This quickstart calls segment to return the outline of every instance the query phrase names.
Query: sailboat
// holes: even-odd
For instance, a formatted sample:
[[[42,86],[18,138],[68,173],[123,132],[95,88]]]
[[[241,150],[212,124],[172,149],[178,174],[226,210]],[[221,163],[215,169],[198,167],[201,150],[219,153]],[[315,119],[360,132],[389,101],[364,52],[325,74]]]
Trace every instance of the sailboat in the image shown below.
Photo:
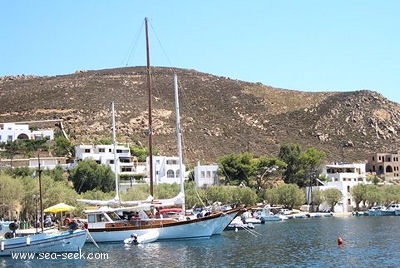
[[[44,225],[42,194],[42,188],[40,163],[40,159],[38,155],[39,190],[41,221],[41,232],[38,232],[30,234],[24,234],[18,233],[18,224],[13,222],[8,226],[12,232],[6,232],[3,238],[0,238],[0,256],[8,256],[20,253],[54,253],[75,252],[79,252],[83,247],[86,241],[88,235],[87,230],[81,229],[71,229],[63,231],[55,230],[44,231],[43,227]]]
[[[149,200],[139,201],[131,201],[136,202],[132,207],[123,206],[115,208],[109,207],[102,207],[98,209],[90,210],[86,210],[88,229],[91,235],[96,242],[122,242],[133,234],[140,236],[152,232],[158,233],[157,241],[164,240],[202,238],[210,238],[212,235],[221,234],[225,227],[242,211],[239,209],[234,209],[227,211],[217,211],[203,217],[186,217],[182,215],[178,218],[166,218],[150,217],[143,211],[169,206],[174,206],[181,205],[183,214],[185,210],[184,188],[183,173],[180,120],[179,113],[178,81],[176,74],[174,77],[176,122],[180,168],[180,180],[181,184],[180,193],[174,198],[166,200],[151,200],[153,196],[153,174],[152,151],[152,117],[151,113],[152,109],[151,104],[152,96],[151,89],[148,27],[147,18],[145,19],[146,39],[147,65],[147,83],[149,94],[149,147],[150,169],[149,175],[150,179],[150,196]],[[121,218],[121,215],[130,211],[137,211],[137,217],[132,216],[127,219]]]

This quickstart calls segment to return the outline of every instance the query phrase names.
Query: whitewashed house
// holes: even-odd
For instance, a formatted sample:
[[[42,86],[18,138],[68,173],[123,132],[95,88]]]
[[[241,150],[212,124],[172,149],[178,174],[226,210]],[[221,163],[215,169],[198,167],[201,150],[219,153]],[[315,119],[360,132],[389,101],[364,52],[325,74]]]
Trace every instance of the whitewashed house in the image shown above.
[[[204,187],[214,185],[219,185],[218,170],[218,166],[217,164],[209,165],[201,165],[198,161],[198,165],[194,167],[194,176],[195,182],[197,187]]]
[[[336,163],[324,166],[323,174],[325,174],[329,181],[325,182],[321,182],[324,184],[321,186],[316,186],[312,187],[312,190],[318,189],[322,191],[330,188],[334,188],[340,190],[342,194],[342,199],[334,208],[334,212],[351,212],[356,205],[351,195],[351,188],[357,185],[367,183],[366,178],[366,172],[365,163],[355,163],[351,164],[345,163]],[[319,209],[329,209],[329,206],[326,204],[322,204]],[[309,190],[307,187],[307,200],[309,200]]]
[[[153,156],[153,183],[156,185],[162,183],[168,183],[170,184],[175,183],[180,184],[180,172],[181,172],[179,164],[179,157],[161,156]],[[146,160],[146,165],[147,175],[146,182],[149,183],[150,161],[148,156]],[[186,177],[185,170],[185,164],[182,165],[183,170],[184,178]]]
[[[135,158],[131,155],[129,147],[120,145],[116,145],[116,154],[114,154],[114,145],[79,145],[75,147],[75,158],[74,162],[71,167],[75,166],[79,162],[85,160],[94,160],[99,164],[108,165],[114,173],[115,169],[119,175],[133,175],[137,174],[136,171],[137,162]],[[115,167],[115,157],[117,162]]]
[[[31,131],[28,124],[5,123],[1,123],[0,126],[0,142],[14,141],[20,139],[41,139],[47,137],[51,140],[55,139],[54,138],[54,131],[51,129],[46,129]]]
[[[29,158],[28,161],[28,167],[32,169],[38,169],[39,165],[39,161],[40,163],[40,168],[44,170],[47,169],[51,170],[59,166],[65,169],[69,166],[66,163],[66,158],[64,157],[40,157],[39,159],[37,158]]]

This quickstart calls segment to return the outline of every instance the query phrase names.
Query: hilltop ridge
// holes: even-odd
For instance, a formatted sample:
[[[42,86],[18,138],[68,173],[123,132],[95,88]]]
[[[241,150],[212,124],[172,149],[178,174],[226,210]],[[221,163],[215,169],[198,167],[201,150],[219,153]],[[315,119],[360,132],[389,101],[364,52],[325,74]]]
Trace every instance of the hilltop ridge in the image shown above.
[[[295,90],[280,89],[258,83],[252,83],[186,69],[175,69],[160,67],[152,67],[154,145],[161,154],[176,155],[177,148],[175,130],[173,79],[174,71],[178,76],[185,163],[195,164],[198,160],[204,163],[216,162],[219,157],[231,153],[249,152],[255,155],[276,156],[281,145],[285,143],[299,143],[303,148],[314,147],[327,153],[327,161],[364,161],[369,153],[377,152],[398,151],[400,124],[400,106],[374,91],[364,90],[349,92],[306,92]],[[119,142],[147,146],[147,128],[148,98],[146,84],[146,67],[131,67],[90,71],[80,71],[72,74],[47,77],[29,76],[9,76],[0,78],[0,123],[37,120],[61,119],[68,135],[74,144],[85,143],[95,143],[98,139],[111,137],[111,121],[110,102],[115,101],[117,134]]]

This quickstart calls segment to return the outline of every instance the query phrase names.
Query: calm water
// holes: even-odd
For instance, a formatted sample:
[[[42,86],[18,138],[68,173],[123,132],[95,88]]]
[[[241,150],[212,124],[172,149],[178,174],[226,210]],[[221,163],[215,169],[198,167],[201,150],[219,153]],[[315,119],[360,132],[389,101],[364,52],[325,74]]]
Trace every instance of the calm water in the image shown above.
[[[83,253],[108,253],[108,259],[98,260],[49,260],[17,261],[10,258],[0,258],[0,267],[119,267],[254,267],[397,267],[400,263],[400,217],[392,216],[390,217],[363,217],[304,219],[295,219],[284,222],[273,222],[262,225],[257,225],[254,230],[259,234],[252,234],[243,230],[237,231],[225,231],[221,236],[215,236],[210,239],[162,242],[125,247],[121,244],[100,244],[100,250],[91,244],[86,244]],[[338,235],[344,239],[344,246],[338,246],[337,242]]]

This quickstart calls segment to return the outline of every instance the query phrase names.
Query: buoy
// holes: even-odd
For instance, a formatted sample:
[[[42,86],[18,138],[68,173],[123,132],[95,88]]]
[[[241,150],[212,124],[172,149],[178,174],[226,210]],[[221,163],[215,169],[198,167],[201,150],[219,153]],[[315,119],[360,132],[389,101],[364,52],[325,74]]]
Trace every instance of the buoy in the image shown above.
[[[339,238],[338,236],[337,243],[339,246],[343,245],[343,240],[340,236]]]

